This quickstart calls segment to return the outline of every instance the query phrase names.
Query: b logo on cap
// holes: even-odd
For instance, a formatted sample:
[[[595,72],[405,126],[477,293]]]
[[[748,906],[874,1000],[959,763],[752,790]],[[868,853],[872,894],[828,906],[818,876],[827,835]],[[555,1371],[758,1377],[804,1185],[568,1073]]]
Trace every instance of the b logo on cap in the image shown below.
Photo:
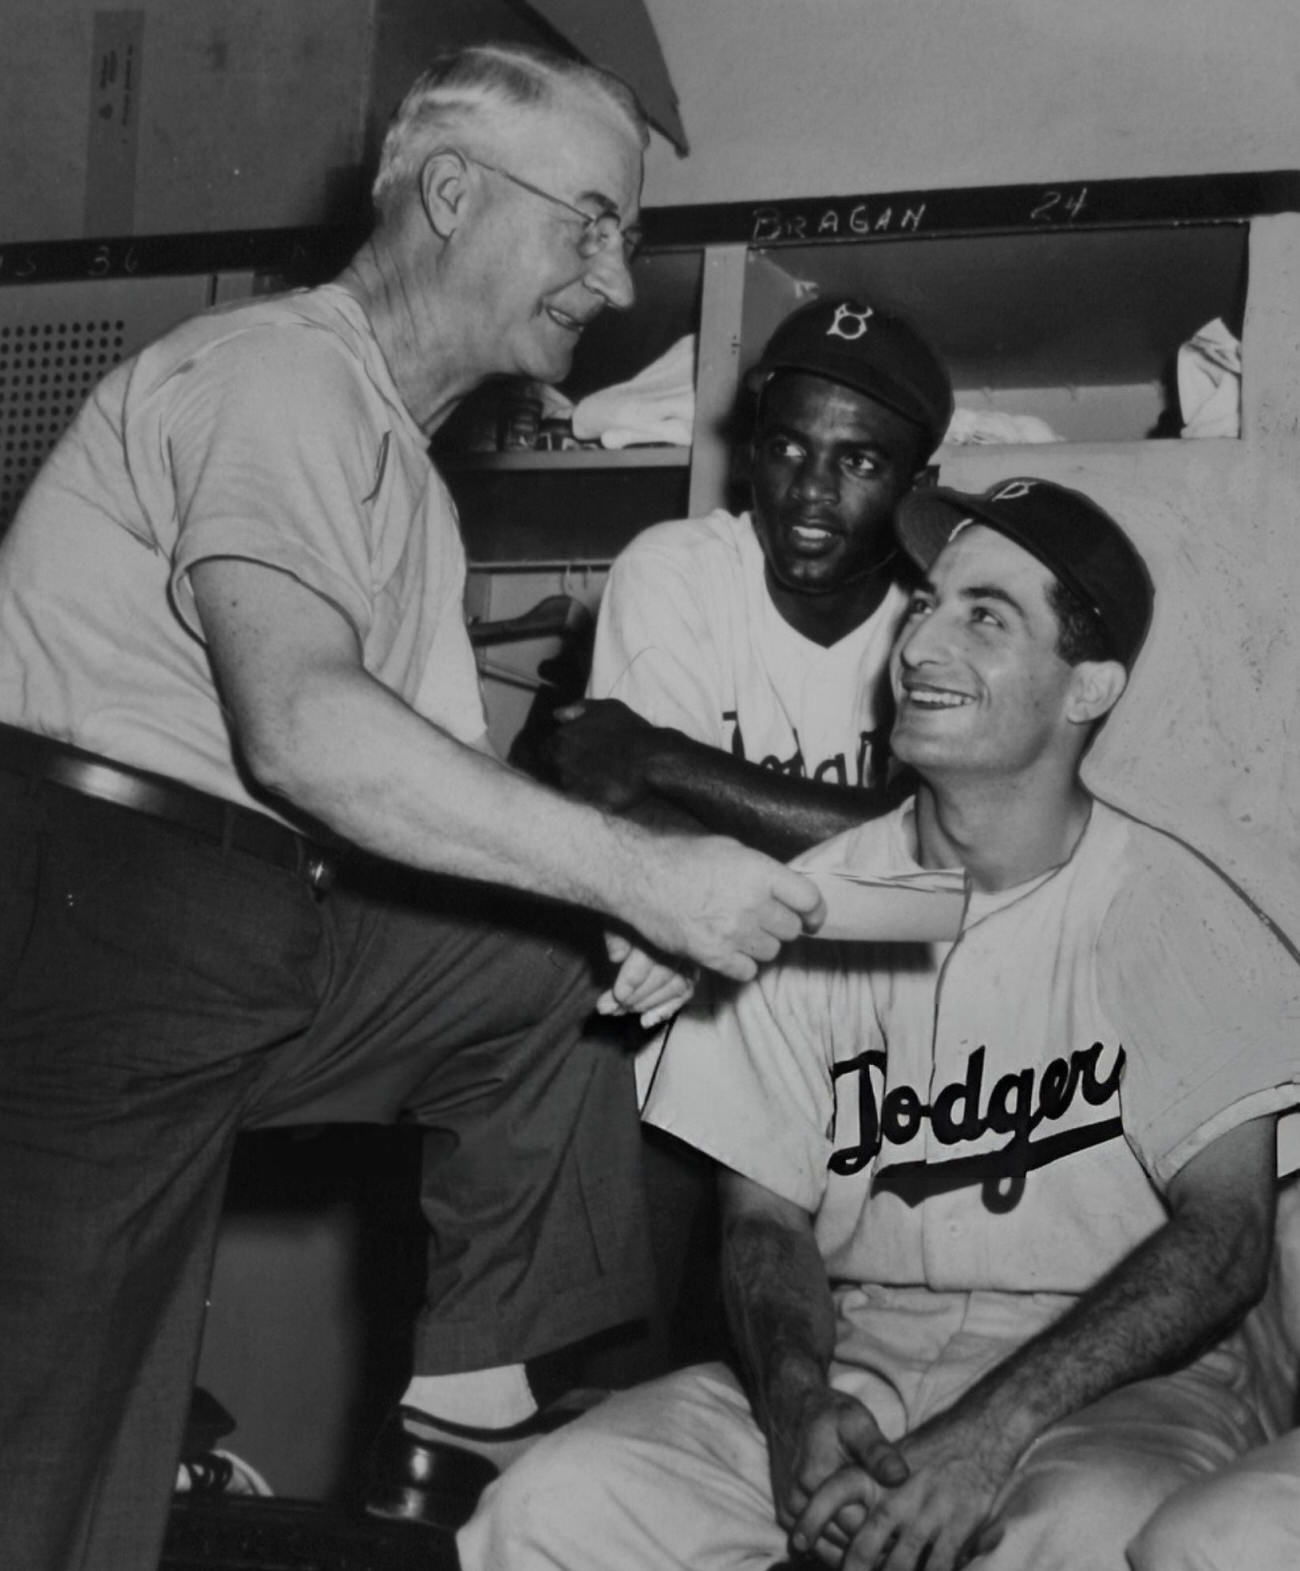
[[[865,336],[868,330],[868,322],[874,313],[870,307],[859,312],[841,303],[836,308],[834,319],[828,328],[826,336],[837,336],[850,342],[855,341]],[[846,322],[855,329],[851,331],[845,329]]]
[[[1015,480],[1007,483],[992,494],[990,500],[995,501],[1021,499],[1029,494],[1037,482],[1027,480]]]

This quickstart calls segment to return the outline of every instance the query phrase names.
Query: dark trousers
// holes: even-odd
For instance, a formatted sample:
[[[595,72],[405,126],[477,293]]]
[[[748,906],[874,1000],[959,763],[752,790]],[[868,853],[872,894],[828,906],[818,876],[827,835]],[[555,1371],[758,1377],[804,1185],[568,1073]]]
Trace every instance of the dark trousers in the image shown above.
[[[146,1571],[157,1562],[197,1358],[214,1242],[232,1143],[239,1129],[277,1124],[413,1119],[427,1129],[422,1201],[430,1235],[428,1289],[414,1359],[416,1373],[454,1372],[535,1357],[645,1312],[650,1293],[630,1069],[616,1043],[585,1028],[595,994],[593,929],[573,911],[371,869],[318,898],[298,876],[131,811],[0,773],[0,1539],[5,1564],[26,1571]]]

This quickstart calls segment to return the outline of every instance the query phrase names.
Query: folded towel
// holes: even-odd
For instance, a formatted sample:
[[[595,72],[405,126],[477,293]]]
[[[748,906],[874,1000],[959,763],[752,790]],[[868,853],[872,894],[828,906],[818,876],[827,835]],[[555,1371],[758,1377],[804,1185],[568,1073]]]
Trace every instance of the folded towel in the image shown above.
[[[1184,423],[1180,434],[1185,438],[1236,437],[1240,434],[1240,390],[1242,363],[1240,343],[1217,317],[1202,328],[1180,347],[1177,358],[1177,378],[1180,409]]]
[[[610,449],[649,444],[690,445],[694,415],[695,336],[687,335],[629,381],[594,392],[578,402],[573,412],[573,432],[579,440],[599,440],[602,446]]]
[[[980,411],[967,408],[957,408],[943,439],[945,443],[959,445],[993,445],[1047,443],[1064,440],[1039,417],[988,410]]]

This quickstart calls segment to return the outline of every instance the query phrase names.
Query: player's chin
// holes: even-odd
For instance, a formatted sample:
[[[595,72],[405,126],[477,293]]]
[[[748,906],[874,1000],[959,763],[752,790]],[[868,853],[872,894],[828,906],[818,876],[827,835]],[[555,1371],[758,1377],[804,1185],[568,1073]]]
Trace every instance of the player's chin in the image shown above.
[[[940,761],[952,751],[952,741],[919,724],[910,722],[907,716],[901,715],[896,721],[890,739],[890,751],[897,762],[914,767],[922,767],[925,763]]]
[[[777,577],[786,587],[795,592],[812,595],[828,593],[838,588],[843,576],[836,554],[831,551],[788,553],[782,561]]]

